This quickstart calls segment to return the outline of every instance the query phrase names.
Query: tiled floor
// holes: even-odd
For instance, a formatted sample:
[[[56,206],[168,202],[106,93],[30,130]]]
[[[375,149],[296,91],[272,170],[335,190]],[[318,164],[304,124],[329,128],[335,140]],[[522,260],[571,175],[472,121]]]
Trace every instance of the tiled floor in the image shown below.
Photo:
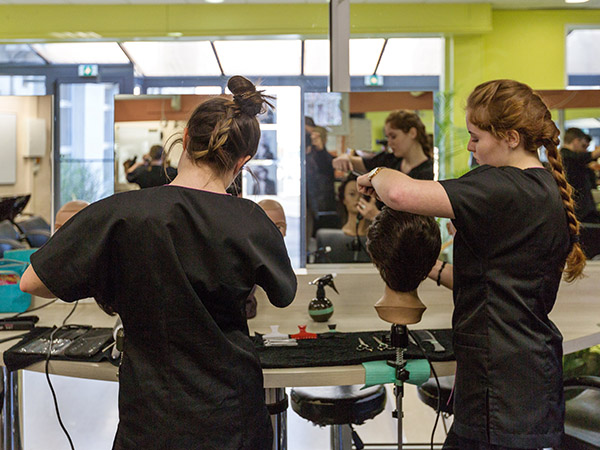
[[[62,419],[73,440],[76,450],[110,450],[118,419],[117,402],[117,383],[52,376],[53,385],[57,395]],[[24,371],[23,376],[23,436],[24,450],[69,450],[69,444],[57,421],[50,391],[44,374]],[[406,384],[404,400],[404,442],[429,442],[435,415],[432,409],[422,403],[416,395],[416,387]],[[288,412],[288,450],[329,450],[330,429],[314,426],[298,416],[289,407]],[[395,406],[395,398],[390,387],[386,410],[374,419],[356,428],[362,440],[366,443],[395,443],[397,434],[397,422],[392,417],[391,413]],[[436,443],[443,440],[443,428],[440,422],[436,434]]]

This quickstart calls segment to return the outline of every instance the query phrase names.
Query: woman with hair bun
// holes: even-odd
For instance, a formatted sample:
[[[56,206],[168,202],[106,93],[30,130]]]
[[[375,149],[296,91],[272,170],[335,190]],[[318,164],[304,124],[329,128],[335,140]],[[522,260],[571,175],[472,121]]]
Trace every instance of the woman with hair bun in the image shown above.
[[[332,164],[335,169],[343,171],[353,170],[363,174],[377,167],[384,167],[397,170],[415,179],[434,180],[433,161],[433,149],[430,138],[423,123],[417,113],[405,110],[395,110],[386,117],[384,130],[390,152],[384,151],[371,158],[365,158],[343,154],[334,159]],[[373,220],[383,205],[361,199],[358,206],[361,213],[367,220]]]
[[[60,229],[35,255],[21,283],[21,290],[43,297],[57,296],[66,302],[93,296],[105,311],[118,313],[122,319],[125,335],[123,355],[119,372],[119,423],[113,449],[216,449],[271,450],[272,430],[264,399],[262,369],[248,332],[244,304],[255,284],[261,286],[275,306],[286,307],[295,297],[296,281],[281,233],[261,208],[251,201],[226,194],[226,190],[243,167],[256,153],[261,132],[256,116],[263,110],[269,99],[247,79],[236,75],[227,82],[234,99],[221,96],[204,101],[193,112],[179,141],[183,147],[176,178],[168,185],[117,194],[88,206]]]
[[[390,208],[418,214],[450,218],[457,230],[454,243],[454,268],[438,261],[429,276],[454,291],[453,342],[457,365],[454,394],[454,422],[443,449],[471,450],[538,449],[559,446],[564,432],[564,406],[562,382],[562,336],[548,316],[554,305],[561,277],[570,282],[582,275],[585,259],[579,244],[579,226],[558,150],[559,132],[546,105],[529,86],[512,80],[495,80],[478,85],[467,100],[466,118],[470,139],[468,148],[480,166],[458,179],[438,182],[414,180],[397,171],[377,168],[357,180],[361,193],[378,196]],[[538,157],[538,150],[542,145],[546,149],[551,170],[545,169]]]

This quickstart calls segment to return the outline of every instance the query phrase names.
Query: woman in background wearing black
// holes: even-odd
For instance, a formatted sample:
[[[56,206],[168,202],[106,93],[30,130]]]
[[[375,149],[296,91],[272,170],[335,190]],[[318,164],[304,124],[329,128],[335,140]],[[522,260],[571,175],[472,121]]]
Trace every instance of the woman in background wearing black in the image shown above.
[[[269,416],[265,407],[261,365],[248,334],[244,304],[254,285],[262,286],[274,306],[285,307],[295,298],[296,281],[281,233],[260,207],[251,201],[226,194],[226,190],[242,168],[256,153],[260,136],[259,124],[255,116],[264,110],[265,96],[247,79],[237,76],[227,82],[234,99],[215,97],[201,104],[191,116],[180,140],[184,150],[178,166],[178,175],[169,185],[118,194],[90,205],[68,222],[32,258],[32,264],[22,278],[21,287],[25,292],[47,297],[56,296],[68,302],[92,296],[108,312],[118,312],[125,330],[124,352],[119,374],[119,424],[113,449],[192,449],[271,450],[272,434]]]

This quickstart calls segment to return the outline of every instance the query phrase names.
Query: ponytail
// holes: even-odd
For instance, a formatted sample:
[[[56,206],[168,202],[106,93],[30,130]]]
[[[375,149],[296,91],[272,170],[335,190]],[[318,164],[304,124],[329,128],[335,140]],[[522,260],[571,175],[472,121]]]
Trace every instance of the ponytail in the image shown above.
[[[571,241],[571,249],[566,261],[566,266],[564,270],[564,277],[566,282],[571,282],[578,278],[581,278],[586,263],[586,259],[579,242],[579,234],[580,224],[575,214],[572,196],[572,189],[565,178],[561,157],[556,144],[553,140],[548,139],[544,144],[547,152],[548,160],[552,168],[552,174],[558,186],[565,210],[567,215],[567,219]]]

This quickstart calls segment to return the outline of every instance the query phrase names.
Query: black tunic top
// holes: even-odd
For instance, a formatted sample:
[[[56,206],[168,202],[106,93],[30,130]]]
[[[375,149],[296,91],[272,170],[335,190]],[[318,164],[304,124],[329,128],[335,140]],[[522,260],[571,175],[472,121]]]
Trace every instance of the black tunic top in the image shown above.
[[[454,428],[457,434],[470,439],[513,448],[537,448],[558,446],[563,432],[564,410],[562,383],[562,335],[548,317],[555,302],[563,266],[570,247],[566,215],[557,186],[550,172],[538,168],[523,170],[512,167],[497,168],[484,165],[458,179],[441,182],[449,197],[456,218],[452,220],[457,230],[454,246],[454,348],[457,364],[454,406]]]
[[[263,287],[272,303],[280,307],[288,305],[295,296],[296,281],[281,234],[261,208],[249,200],[181,187],[164,186],[119,194],[90,205],[60,229],[31,259],[37,275],[54,294],[68,302],[89,296],[112,303],[122,319],[125,333],[124,354],[119,374],[119,423],[114,449],[270,449],[272,436],[269,417],[264,402],[262,370],[248,333],[243,304],[255,284]]]

